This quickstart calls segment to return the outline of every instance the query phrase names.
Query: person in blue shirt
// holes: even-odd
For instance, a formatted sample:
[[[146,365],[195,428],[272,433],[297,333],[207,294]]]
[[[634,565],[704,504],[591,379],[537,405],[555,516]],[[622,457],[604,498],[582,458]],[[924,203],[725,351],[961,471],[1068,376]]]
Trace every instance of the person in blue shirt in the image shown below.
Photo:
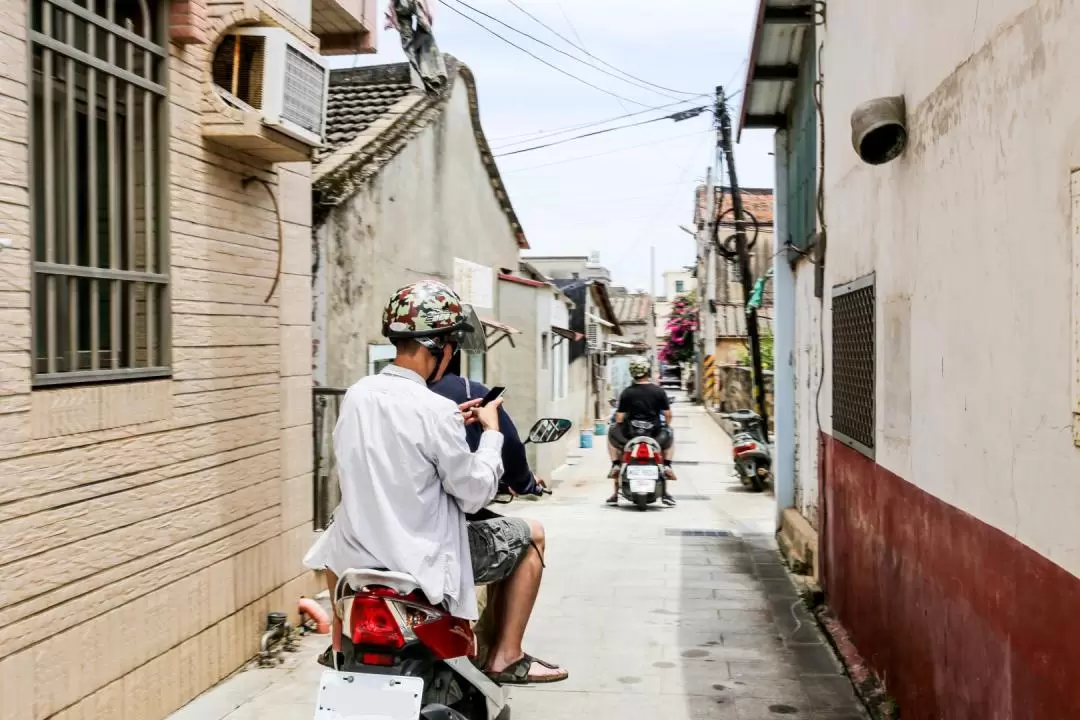
[[[546,487],[546,482],[534,476],[530,469],[524,445],[513,422],[507,412],[500,406],[499,411],[499,428],[504,437],[502,453],[504,472],[502,483],[515,495],[540,495]],[[429,385],[431,390],[459,404],[475,399],[485,397],[489,390],[484,384],[469,379],[460,375],[461,358],[459,353],[449,363],[446,370],[441,376],[437,375]],[[482,429],[474,424],[466,426],[466,439],[469,446],[474,452],[479,445]]]

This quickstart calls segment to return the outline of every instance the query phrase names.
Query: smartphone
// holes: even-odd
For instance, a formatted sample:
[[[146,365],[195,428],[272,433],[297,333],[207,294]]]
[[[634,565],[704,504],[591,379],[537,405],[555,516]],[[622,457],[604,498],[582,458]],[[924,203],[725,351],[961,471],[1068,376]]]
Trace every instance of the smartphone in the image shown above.
[[[497,386],[491,389],[481,402],[479,406],[483,407],[493,402],[502,396],[506,389],[505,387]]]

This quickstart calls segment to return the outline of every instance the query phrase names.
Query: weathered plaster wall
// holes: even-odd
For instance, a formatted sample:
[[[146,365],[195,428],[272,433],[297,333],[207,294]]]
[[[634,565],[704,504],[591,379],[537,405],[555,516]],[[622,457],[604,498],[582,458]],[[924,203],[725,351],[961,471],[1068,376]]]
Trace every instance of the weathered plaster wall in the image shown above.
[[[1080,593],[1080,536],[1075,527],[1080,498],[1080,451],[1073,442],[1071,389],[1076,381],[1074,267],[1070,175],[1080,162],[1080,96],[1075,92],[1076,38],[1080,30],[1080,6],[1060,0],[938,3],[922,0],[887,6],[844,0],[831,3],[823,60],[827,138],[826,215],[829,228],[827,286],[877,272],[877,376],[876,463],[830,440],[825,478],[823,571],[830,600],[872,666],[886,677],[907,718],[974,717],[998,718],[1073,717],[1080,714],[1080,695],[1073,680],[1079,641],[1071,609]],[[848,144],[850,111],[861,101],[900,92],[907,97],[911,143],[904,156],[883,168],[862,165]],[[822,394],[822,418],[828,432],[831,391],[828,374]]]
[[[1080,533],[1075,532],[1075,511],[1080,505],[1080,454],[1071,436],[1071,391],[1076,375],[1072,341],[1073,270],[1070,177],[1080,146],[1080,96],[1074,92],[1074,39],[1080,30],[1080,6],[1056,0],[979,3],[974,0],[943,5],[925,0],[880,10],[849,0],[832,5],[825,52],[827,132],[831,138],[847,137],[849,113],[860,100],[904,91],[910,112],[911,146],[901,159],[880,169],[861,164],[847,142],[831,142],[827,155],[828,282],[830,286],[877,271],[878,376],[877,462],[933,495],[1001,529],[1076,574],[1080,572]],[[822,407],[828,407],[830,388],[825,386]],[[914,53],[909,38],[920,38]]]
[[[294,611],[297,598],[315,589],[314,577],[299,564],[311,538],[310,212],[309,203],[282,203],[284,273],[271,300],[263,302],[277,270],[277,223],[269,197],[259,184],[244,190],[241,180],[251,174],[269,181],[278,196],[307,198],[311,191],[307,164],[270,166],[203,141],[200,128],[208,46],[171,47],[169,66],[170,271],[173,377],[166,380],[50,390],[31,390],[31,200],[28,187],[28,89],[27,4],[19,0],[0,0],[0,117],[0,234],[15,246],[0,253],[0,555],[0,717],[5,719],[161,718],[239,667],[256,653],[267,610]],[[217,29],[236,5],[211,1],[209,13]]]
[[[381,312],[389,296],[397,287],[428,276],[452,283],[455,256],[492,268],[496,276],[500,268],[517,268],[518,244],[492,188],[476,143],[464,80],[458,80],[445,111],[406,145],[361,190],[335,208],[316,233],[317,262],[315,288],[317,313],[315,326],[321,328],[316,356],[317,382],[332,386],[348,386],[367,373],[367,344],[385,342],[381,335]],[[489,357],[488,380],[494,384],[501,376],[500,352]],[[493,292],[497,298],[497,277],[492,278]],[[480,314],[499,315],[496,308]]]
[[[821,388],[823,367],[822,363],[821,302],[814,294],[814,282],[815,266],[803,260],[795,269],[795,344],[794,348],[796,435],[795,480],[795,503],[801,514],[817,529],[819,524],[819,464],[820,454],[818,426],[820,404],[820,419],[823,424],[828,422],[829,406],[825,388]]]

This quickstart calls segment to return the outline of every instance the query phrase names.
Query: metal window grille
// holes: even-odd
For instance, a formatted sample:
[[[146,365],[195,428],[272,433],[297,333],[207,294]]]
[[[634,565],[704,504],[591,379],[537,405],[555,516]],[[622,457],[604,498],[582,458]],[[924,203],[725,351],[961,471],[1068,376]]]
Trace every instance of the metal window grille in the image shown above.
[[[169,133],[165,114],[167,61],[165,5],[147,0],[30,0],[30,36],[32,57],[31,164],[33,219],[33,379],[36,386],[165,376],[169,374],[167,222],[168,218],[166,156]]]
[[[871,275],[850,283],[835,287],[833,291],[832,319],[832,356],[833,434],[840,441],[871,457],[874,453],[875,437],[875,369],[876,365],[875,278]]]

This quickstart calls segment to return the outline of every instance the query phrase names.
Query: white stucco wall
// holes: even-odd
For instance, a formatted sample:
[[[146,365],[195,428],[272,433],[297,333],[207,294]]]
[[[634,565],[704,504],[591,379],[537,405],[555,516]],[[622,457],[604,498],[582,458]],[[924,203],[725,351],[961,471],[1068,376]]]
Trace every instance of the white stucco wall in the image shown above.
[[[402,285],[429,276],[451,283],[455,256],[492,268],[496,276],[500,268],[517,268],[518,246],[507,218],[495,196],[477,146],[464,81],[459,78],[445,111],[406,145],[358,192],[334,209],[315,234],[317,253],[314,283],[315,298],[316,382],[332,386],[348,386],[367,373],[367,345],[386,342],[381,336],[381,311],[392,292]],[[501,354],[493,353],[488,362],[488,384],[501,384]],[[481,314],[499,315],[499,308]]]
[[[1080,93],[1076,93],[1076,38],[1080,36],[1080,5],[1060,0],[952,0],[879,4],[850,0],[830,2],[824,57],[827,154],[828,287],[877,272],[877,462],[933,495],[1012,535],[1073,573],[1080,573],[1080,534],[1075,527],[1080,500],[1080,453],[1072,439],[1073,389],[1078,371],[1074,353],[1073,235],[1076,220],[1071,217],[1070,174],[1080,163]],[[863,100],[898,93],[907,96],[911,142],[904,156],[886,167],[861,164],[849,144],[851,111]],[[831,387],[827,379],[822,394],[822,419],[828,428]]]

